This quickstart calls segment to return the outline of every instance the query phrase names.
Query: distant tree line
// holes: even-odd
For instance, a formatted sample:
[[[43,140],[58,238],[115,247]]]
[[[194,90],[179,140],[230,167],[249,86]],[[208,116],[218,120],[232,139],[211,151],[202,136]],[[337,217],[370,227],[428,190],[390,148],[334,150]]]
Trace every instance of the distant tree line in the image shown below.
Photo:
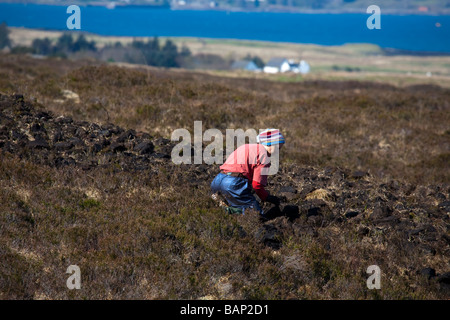
[[[243,59],[246,60],[251,61],[259,68],[263,68],[265,65],[264,61],[259,57],[255,55],[256,56],[251,56],[250,54],[246,54],[248,55]]]
[[[32,53],[37,54],[43,55],[60,56],[67,56],[73,53],[81,51],[90,51],[97,52],[96,43],[93,41],[88,41],[83,34],[79,35],[76,41],[71,34],[63,34],[57,39],[56,44],[52,44],[52,42],[49,38],[39,39],[34,39],[31,46]]]
[[[106,45],[102,50],[101,55],[103,60],[112,61],[118,61],[132,63],[144,64],[161,67],[171,67],[173,68],[182,67],[183,63],[183,60],[191,55],[190,50],[184,46],[179,50],[176,44],[172,40],[168,39],[162,45],[157,37],[154,37],[146,41],[134,40],[125,46],[122,43],[118,42],[112,45]]]
[[[96,58],[107,61],[135,63],[161,67],[171,67],[175,68],[180,67],[182,58],[190,55],[191,53],[188,49],[184,47],[179,51],[178,47],[168,38],[162,46],[157,36],[147,41],[134,40],[132,43],[125,45],[119,42],[112,45],[107,45],[99,50],[95,41],[87,41],[86,37],[82,34],[75,39],[71,34],[63,34],[57,40],[55,44],[48,38],[33,40],[31,47],[31,53],[44,55],[55,56],[70,57],[77,53],[84,53],[84,56]]]
[[[124,45],[119,42],[111,45],[107,45],[99,49],[95,41],[88,41],[84,34],[75,35],[68,33],[64,33],[54,41],[48,38],[39,38],[32,41],[31,46],[13,46],[9,35],[10,31],[5,22],[0,24],[0,49],[7,47],[14,53],[25,54],[25,53],[67,58],[70,57],[89,57],[107,61],[135,63],[161,67],[171,67],[175,68],[184,66],[184,60],[191,56],[190,50],[184,45],[180,50],[172,40],[167,39],[164,44],[160,44],[159,38],[155,37],[146,41],[134,40],[130,44]]]
[[[3,21],[0,25],[0,49],[2,49],[6,47],[11,47],[11,41],[9,37],[9,30],[6,23],[4,22]]]

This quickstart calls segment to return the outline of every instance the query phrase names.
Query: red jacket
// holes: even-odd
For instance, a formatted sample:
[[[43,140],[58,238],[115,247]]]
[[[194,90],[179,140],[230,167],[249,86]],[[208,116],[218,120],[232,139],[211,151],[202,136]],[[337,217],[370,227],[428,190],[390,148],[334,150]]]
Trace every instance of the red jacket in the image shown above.
[[[270,167],[270,160],[266,150],[262,144],[244,144],[236,149],[227,159],[225,163],[219,168],[226,172],[234,172],[241,173],[252,182],[252,186],[256,193],[262,201],[265,201],[269,194],[264,188],[267,184],[267,175],[262,174],[262,169]]]

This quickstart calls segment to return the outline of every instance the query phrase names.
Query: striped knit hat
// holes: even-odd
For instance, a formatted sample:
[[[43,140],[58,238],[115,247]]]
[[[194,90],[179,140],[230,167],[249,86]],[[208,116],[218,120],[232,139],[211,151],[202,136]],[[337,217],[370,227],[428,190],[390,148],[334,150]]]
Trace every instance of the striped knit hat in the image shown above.
[[[275,129],[266,129],[257,136],[257,142],[263,145],[269,146],[277,144],[284,144],[285,142],[284,136],[281,134],[279,130]]]

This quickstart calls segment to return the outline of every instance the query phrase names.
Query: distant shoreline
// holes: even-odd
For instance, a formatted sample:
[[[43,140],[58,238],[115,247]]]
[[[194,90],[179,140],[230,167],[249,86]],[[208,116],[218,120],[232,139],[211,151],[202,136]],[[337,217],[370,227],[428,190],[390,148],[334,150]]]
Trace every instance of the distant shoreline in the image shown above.
[[[15,1],[10,1],[6,0],[0,2],[6,4],[38,5],[57,6],[62,6],[77,5],[81,7],[104,7],[112,10],[117,9],[147,8],[160,9],[168,9],[176,11],[215,11],[240,12],[282,13],[305,14],[366,14],[366,8],[327,9],[316,9],[288,8],[280,6],[275,6],[267,8],[257,8],[221,7],[212,7],[205,5],[180,5],[166,4],[160,5],[154,4],[130,4],[110,2],[90,2],[72,1],[65,3],[58,1],[34,2],[28,2],[24,3]],[[388,9],[381,7],[382,14],[391,15],[401,15],[436,16],[450,16],[450,9],[443,9],[421,12],[416,9]]]

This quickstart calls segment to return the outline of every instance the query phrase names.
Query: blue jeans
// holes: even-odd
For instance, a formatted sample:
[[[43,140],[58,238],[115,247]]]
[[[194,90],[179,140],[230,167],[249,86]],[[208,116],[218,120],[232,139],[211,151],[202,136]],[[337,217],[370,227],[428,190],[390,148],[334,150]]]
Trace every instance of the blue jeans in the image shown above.
[[[228,175],[221,173],[219,173],[214,179],[211,184],[211,189],[213,193],[219,193],[226,199],[228,203],[231,207],[242,208],[244,213],[245,208],[254,208],[262,214],[263,212],[258,202],[254,196],[251,192],[251,187],[249,183],[248,179],[241,177],[236,177]]]

